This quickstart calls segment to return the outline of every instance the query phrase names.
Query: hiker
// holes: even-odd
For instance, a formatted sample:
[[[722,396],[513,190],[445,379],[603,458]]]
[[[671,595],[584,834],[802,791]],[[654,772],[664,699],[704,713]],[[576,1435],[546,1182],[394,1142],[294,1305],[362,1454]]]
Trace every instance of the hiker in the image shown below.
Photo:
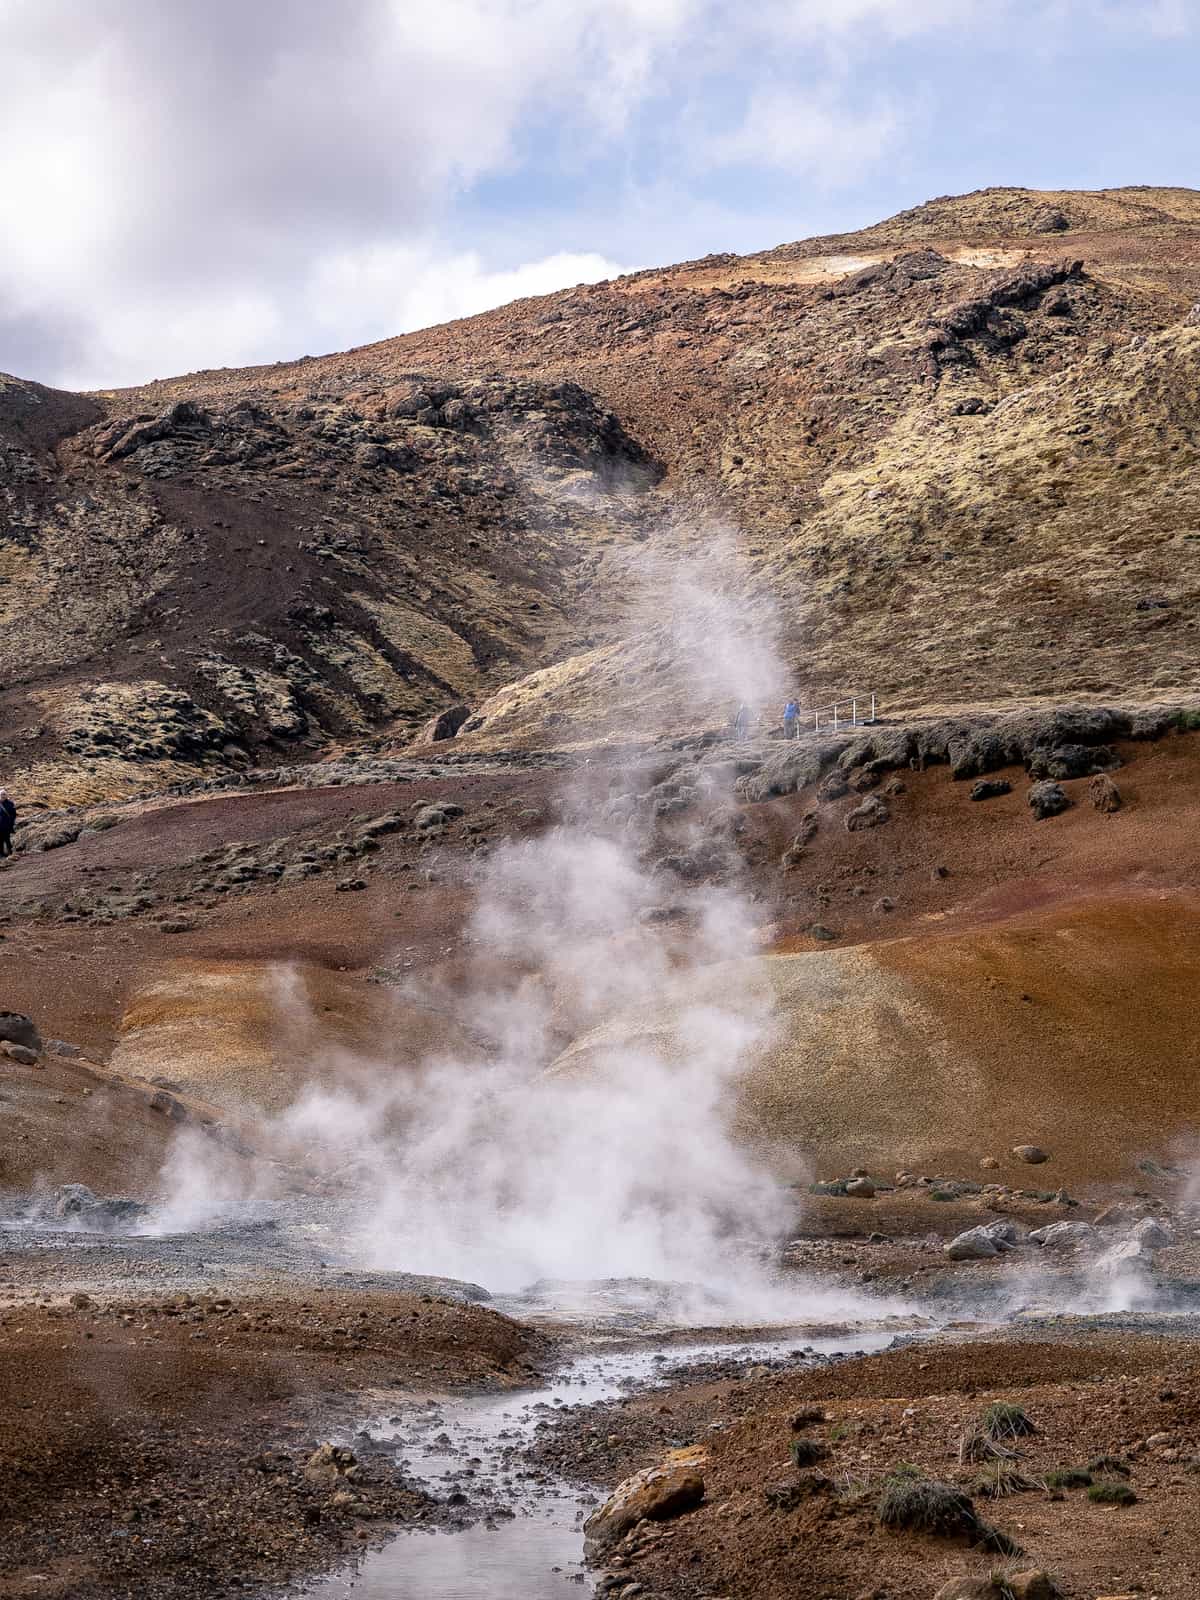
[[[735,713],[732,724],[733,738],[738,741],[744,740],[748,730],[750,715],[748,706],[744,702],[739,704]]]
[[[12,836],[16,820],[16,808],[5,789],[0,788],[0,857],[12,856]]]
[[[799,714],[799,707],[797,702],[794,698],[788,700],[783,713],[783,722],[785,738],[790,739],[795,735],[796,725]]]

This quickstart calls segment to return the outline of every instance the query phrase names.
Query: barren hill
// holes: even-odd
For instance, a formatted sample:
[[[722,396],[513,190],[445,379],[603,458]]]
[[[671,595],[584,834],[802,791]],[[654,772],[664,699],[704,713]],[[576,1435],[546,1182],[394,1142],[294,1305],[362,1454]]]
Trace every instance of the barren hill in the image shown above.
[[[701,572],[718,531],[734,550],[730,583],[750,610],[778,619],[791,685],[806,698],[861,686],[897,708],[1094,695],[1165,698],[1191,686],[1200,580],[1200,194],[1143,188],[1086,193],[991,190],[928,204],[857,233],[789,245],[749,257],[722,256],[546,296],[355,351],[243,371],[213,371],[93,396],[62,395],[16,379],[0,379],[0,730],[6,771],[28,792],[58,802],[154,788],[205,769],[371,741],[403,745],[431,715],[459,703],[472,709],[462,748],[565,745],[609,732],[606,707],[634,705],[644,730],[723,717],[731,688],[716,669],[698,685],[653,611],[664,570]]]

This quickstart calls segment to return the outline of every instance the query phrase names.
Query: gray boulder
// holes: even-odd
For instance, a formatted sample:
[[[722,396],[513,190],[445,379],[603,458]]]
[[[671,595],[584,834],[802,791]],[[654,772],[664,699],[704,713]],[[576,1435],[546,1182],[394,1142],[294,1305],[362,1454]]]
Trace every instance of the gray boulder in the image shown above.
[[[1033,783],[1028,793],[1028,803],[1033,811],[1036,820],[1042,820],[1059,814],[1069,808],[1070,802],[1058,782],[1049,778]]]
[[[31,1018],[24,1014],[0,1010],[0,1041],[5,1041],[22,1046],[37,1053],[41,1052],[43,1044],[38,1028]]]
[[[1028,1239],[1051,1251],[1090,1249],[1098,1246],[1101,1238],[1090,1224],[1061,1221],[1030,1232]]]
[[[953,1261],[986,1260],[1015,1248],[1017,1241],[1016,1228],[1011,1222],[1002,1221],[988,1225],[972,1228],[958,1235],[944,1247],[944,1254]]]
[[[1046,750],[1035,751],[1029,762],[1029,775],[1036,779],[1048,778],[1058,780],[1068,780],[1090,775],[1120,766],[1120,760],[1110,746],[1103,744],[1089,747],[1078,743],[1068,743]]]
[[[1153,1217],[1146,1217],[1137,1223],[1131,1230],[1131,1238],[1137,1241],[1145,1250],[1152,1251],[1168,1247],[1175,1243],[1175,1237],[1171,1231]]]
[[[980,801],[1001,796],[1011,792],[1012,785],[1007,779],[981,779],[974,783],[969,793],[970,801]]]
[[[845,818],[845,827],[847,831],[857,831],[878,826],[887,822],[891,814],[889,808],[878,796],[870,794],[859,805],[848,812]]]
[[[93,1191],[83,1184],[71,1183],[60,1187],[56,1193],[53,1213],[60,1218],[70,1217],[94,1208],[99,1204],[99,1199]]]

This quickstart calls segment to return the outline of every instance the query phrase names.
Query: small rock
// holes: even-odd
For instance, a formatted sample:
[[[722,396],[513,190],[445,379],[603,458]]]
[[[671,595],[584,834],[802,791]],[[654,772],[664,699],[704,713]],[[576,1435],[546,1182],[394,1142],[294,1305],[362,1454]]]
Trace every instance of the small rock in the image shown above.
[[[1029,1144],[1013,1147],[1012,1154],[1018,1159],[1026,1163],[1035,1165],[1047,1162],[1049,1158],[1048,1154],[1038,1146]]]
[[[7,1040],[0,1042],[0,1053],[15,1063],[24,1066],[37,1066],[39,1061],[38,1053],[23,1045]]]
[[[1000,1166],[1000,1162],[995,1158],[991,1156],[986,1156],[981,1159],[979,1164],[981,1168],[988,1170],[997,1170]]]
[[[1111,814],[1121,809],[1122,799],[1119,789],[1108,775],[1101,773],[1092,778],[1088,787],[1088,795],[1092,805],[1101,812]]]
[[[1028,803],[1032,809],[1036,820],[1043,820],[1061,813],[1069,807],[1070,803],[1059,783],[1050,779],[1045,779],[1031,785],[1028,795]]]
[[[980,801],[1001,796],[1011,792],[1012,786],[1009,781],[1002,779],[985,779],[974,783],[969,793],[970,801]]]
[[[876,1194],[876,1187],[869,1177],[854,1177],[846,1184],[846,1195],[858,1198],[874,1198]]]
[[[328,1443],[321,1444],[312,1454],[304,1466],[304,1477],[310,1483],[320,1487],[330,1487],[338,1483],[356,1463],[356,1458],[351,1450]]]
[[[811,937],[820,941],[826,942],[835,941],[839,935],[822,924],[817,923],[810,926],[808,931]]]

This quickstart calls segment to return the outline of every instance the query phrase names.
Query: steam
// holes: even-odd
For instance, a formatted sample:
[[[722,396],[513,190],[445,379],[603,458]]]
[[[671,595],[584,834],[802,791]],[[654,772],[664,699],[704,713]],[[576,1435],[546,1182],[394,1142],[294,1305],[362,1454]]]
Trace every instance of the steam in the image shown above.
[[[752,908],[736,882],[736,856],[728,849],[716,882],[679,879],[654,859],[651,789],[665,777],[705,786],[691,756],[659,748],[640,769],[592,767],[560,796],[560,822],[539,837],[499,847],[482,868],[465,945],[472,972],[455,999],[456,1016],[479,1049],[409,1060],[400,1037],[373,1060],[343,1058],[333,1087],[311,1084],[256,1142],[306,1166],[348,1204],[345,1253],[363,1266],[456,1276],[504,1291],[544,1278],[642,1277],[716,1286],[761,1311],[766,1279],[755,1266],[793,1221],[794,1201],[780,1174],[735,1136],[736,1081],[774,1028],[768,985],[734,984],[717,1000],[678,1006],[690,974],[746,954],[756,946]],[[738,595],[734,546],[719,529],[698,532],[683,568],[657,557],[644,561],[630,611],[677,695],[759,700],[782,681],[769,614]],[[232,1199],[245,1199],[231,1171],[185,1133],[170,1154],[161,1226],[215,1215]],[[277,993],[293,1050],[304,1049],[303,999],[284,974]],[[684,817],[673,823],[671,849],[719,848],[712,823]],[[257,1173],[252,1193],[268,1194],[279,1171]],[[605,1033],[610,1019],[631,1017],[638,1025]],[[585,1041],[560,1062],[565,1045]]]

